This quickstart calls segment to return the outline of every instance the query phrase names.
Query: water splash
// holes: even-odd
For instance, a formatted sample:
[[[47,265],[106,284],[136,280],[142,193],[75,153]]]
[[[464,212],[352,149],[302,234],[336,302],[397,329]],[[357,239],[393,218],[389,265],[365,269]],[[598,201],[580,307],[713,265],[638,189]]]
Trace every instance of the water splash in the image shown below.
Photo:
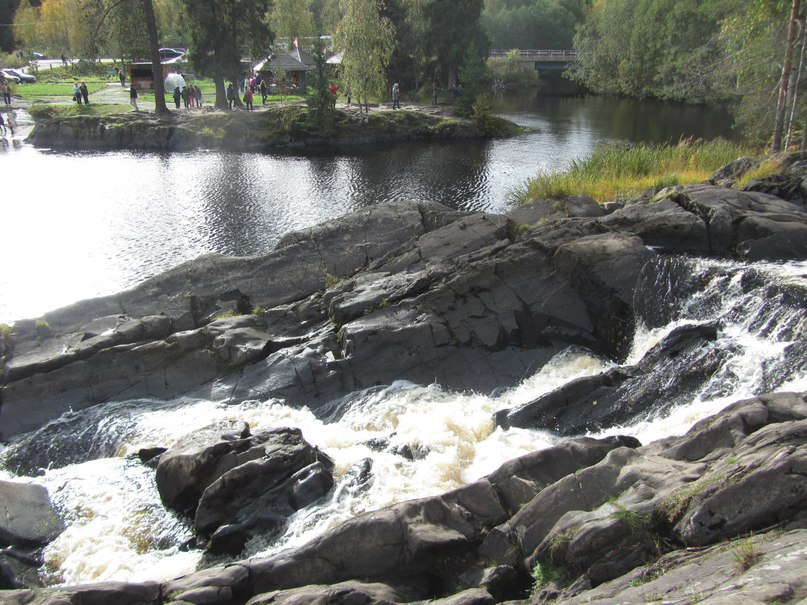
[[[67,531],[46,549],[47,568],[43,578],[48,584],[71,584],[107,580],[160,580],[192,571],[201,559],[199,553],[180,548],[192,536],[189,523],[162,508],[154,483],[154,473],[133,457],[141,448],[170,447],[186,435],[209,425],[235,421],[248,423],[253,432],[284,426],[300,427],[306,439],[334,458],[336,487],[326,500],[292,515],[280,540],[255,535],[241,556],[262,556],[301,544],[357,514],[408,499],[436,495],[487,475],[508,459],[556,444],[560,438],[542,431],[497,428],[492,420],[496,411],[521,405],[572,380],[614,368],[614,363],[579,348],[569,348],[518,385],[493,395],[453,393],[432,385],[425,386],[404,382],[351,394],[329,422],[307,409],[293,409],[276,400],[246,401],[234,406],[218,401],[179,399],[170,401],[142,400],[115,403],[82,411],[54,424],[51,442],[76,444],[73,463],[30,480],[47,486],[68,524]],[[745,266],[723,261],[678,258],[647,268],[637,304],[641,319],[628,363],[634,363],[675,328],[688,323],[717,322],[718,339],[708,344],[725,353],[726,362],[688,400],[594,435],[630,434],[645,443],[685,432],[691,425],[737,399],[773,389],[807,390],[804,329],[807,315],[807,264]]]

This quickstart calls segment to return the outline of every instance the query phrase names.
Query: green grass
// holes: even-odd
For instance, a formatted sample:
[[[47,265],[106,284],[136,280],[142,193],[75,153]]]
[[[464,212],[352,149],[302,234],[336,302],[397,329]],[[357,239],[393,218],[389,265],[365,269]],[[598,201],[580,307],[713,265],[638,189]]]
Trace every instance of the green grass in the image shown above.
[[[532,569],[531,575],[533,580],[532,589],[532,595],[549,584],[559,579],[563,576],[563,569],[552,564],[552,563],[538,561]]]
[[[611,200],[636,196],[650,189],[657,191],[666,186],[696,183],[707,179],[718,169],[740,156],[755,154],[746,147],[720,139],[706,142],[700,140],[686,139],[675,145],[638,145],[610,144],[597,147],[591,156],[585,159],[573,161],[569,169],[559,173],[541,173],[521,188],[511,193],[511,197],[518,202],[523,203],[544,199],[554,199],[567,195],[587,195],[601,203]]]
[[[106,116],[119,115],[128,112],[130,108],[129,105],[107,104],[101,104],[79,105],[74,103],[64,104],[57,104],[46,102],[34,102],[29,111],[32,116],[36,119],[42,119],[63,118],[81,115],[102,117]]]
[[[73,95],[73,85],[75,81],[68,82],[64,81],[49,82],[40,80],[35,83],[21,84],[17,85],[14,94],[30,101],[42,99],[49,99],[62,101],[71,99]],[[86,82],[90,95],[108,86],[107,82],[96,82],[84,80],[78,80]]]
[[[751,538],[748,538],[742,542],[735,548],[732,550],[734,561],[742,571],[746,571],[758,561],[762,554],[755,546]]]

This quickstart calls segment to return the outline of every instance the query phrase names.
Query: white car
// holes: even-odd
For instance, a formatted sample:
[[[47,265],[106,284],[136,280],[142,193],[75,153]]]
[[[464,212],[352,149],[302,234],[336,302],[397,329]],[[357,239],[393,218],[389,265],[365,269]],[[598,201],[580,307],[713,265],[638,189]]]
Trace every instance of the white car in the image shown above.
[[[16,84],[20,84],[20,78],[14,75],[5,69],[0,69],[0,77],[4,78],[7,81],[12,82]]]
[[[5,71],[18,78],[20,83],[35,83],[37,80],[35,76],[28,74],[17,69],[6,69]]]

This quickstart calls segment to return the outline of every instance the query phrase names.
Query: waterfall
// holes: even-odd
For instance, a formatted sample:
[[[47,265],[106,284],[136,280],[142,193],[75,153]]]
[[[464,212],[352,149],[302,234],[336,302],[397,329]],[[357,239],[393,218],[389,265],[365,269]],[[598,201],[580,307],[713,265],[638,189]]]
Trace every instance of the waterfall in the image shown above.
[[[69,414],[6,448],[0,455],[4,476],[47,486],[68,527],[46,550],[42,581],[50,585],[113,580],[162,580],[193,571],[202,561],[202,554],[186,546],[193,533],[189,522],[161,506],[152,471],[136,455],[143,448],[169,447],[191,432],[219,422],[248,422],[253,432],[280,426],[300,427],[305,438],[334,459],[336,485],[326,500],[295,513],[279,540],[255,535],[241,556],[262,556],[297,546],[352,516],[403,500],[440,494],[490,473],[506,460],[557,443],[561,438],[546,431],[496,427],[493,417],[498,410],[519,406],[572,380],[614,368],[617,364],[580,348],[569,348],[519,384],[491,395],[449,392],[437,386],[402,382],[351,394],[327,421],[307,409],[294,409],[277,400],[246,401],[239,404],[183,398],[169,401],[137,400],[112,403]],[[714,369],[685,393],[670,393],[649,410],[618,426],[611,426],[595,435],[631,434],[645,443],[669,435],[683,433],[694,423],[738,399],[773,390],[807,390],[807,263],[747,265],[730,261],[672,256],[655,259],[642,273],[634,304],[638,319],[633,349],[626,364],[638,364],[656,343],[682,325],[715,323],[718,338],[703,345],[697,354],[714,356]],[[662,389],[677,369],[660,365],[650,371]]]

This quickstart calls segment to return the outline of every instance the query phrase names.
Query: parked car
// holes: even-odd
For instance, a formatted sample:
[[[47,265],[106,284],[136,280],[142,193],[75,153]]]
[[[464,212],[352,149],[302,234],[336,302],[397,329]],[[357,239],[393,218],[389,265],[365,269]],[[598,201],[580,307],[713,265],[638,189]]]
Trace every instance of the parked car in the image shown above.
[[[25,83],[33,83],[37,81],[36,77],[30,74],[21,71],[17,69],[8,69],[4,71],[7,71],[12,75],[18,78],[20,82]]]
[[[46,57],[43,53],[37,52],[32,52],[32,58],[35,60],[42,60],[46,58]]]
[[[0,69],[0,77],[4,78],[7,81],[12,82],[16,84],[20,84],[20,79],[16,76],[9,72],[9,70],[4,69]]]
[[[159,48],[159,55],[162,60],[173,59],[180,57],[185,54],[185,51],[181,49],[171,48]]]

